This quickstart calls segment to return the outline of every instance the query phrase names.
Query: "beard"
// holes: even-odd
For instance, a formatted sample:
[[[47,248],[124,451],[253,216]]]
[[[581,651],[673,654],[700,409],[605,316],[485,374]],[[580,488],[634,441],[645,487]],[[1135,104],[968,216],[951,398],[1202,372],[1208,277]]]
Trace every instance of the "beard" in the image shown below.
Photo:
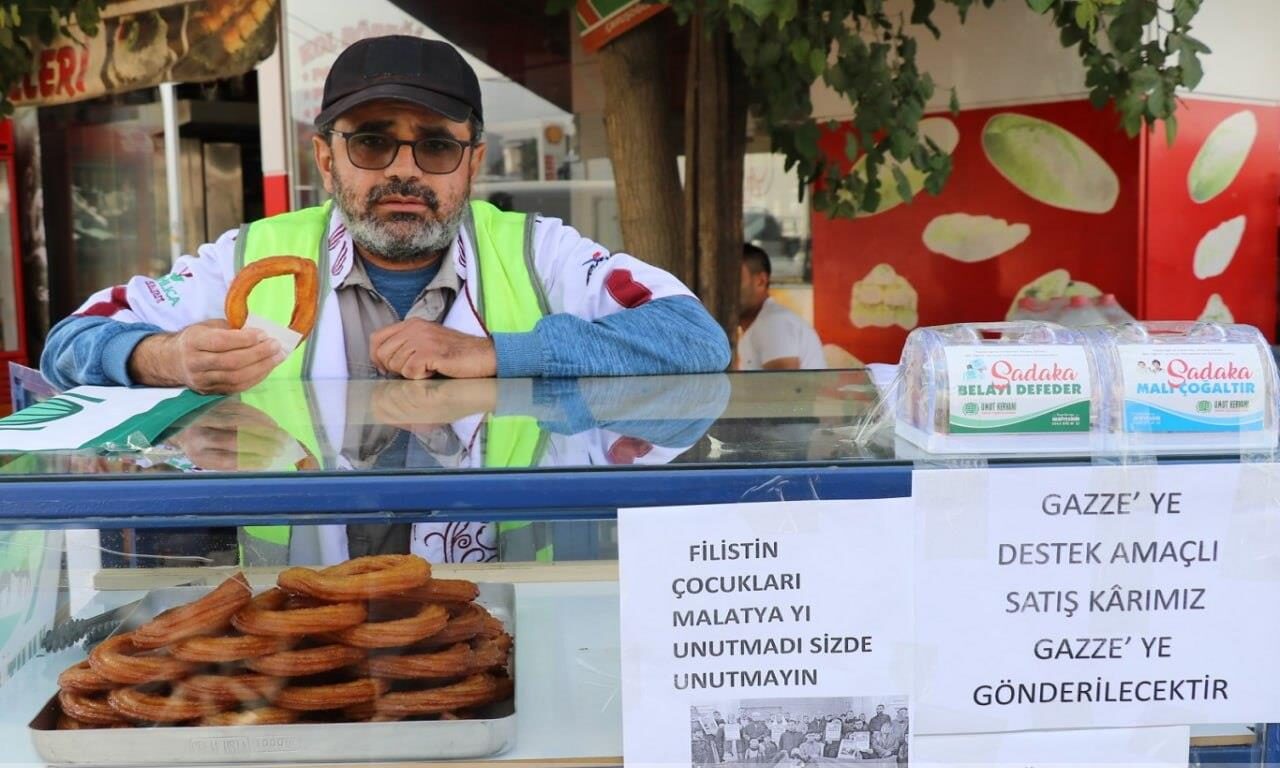
[[[361,204],[355,191],[346,185],[339,174],[335,173],[333,179],[335,203],[355,244],[366,251],[393,263],[410,264],[422,260],[425,255],[448,250],[460,229],[470,194],[470,184],[451,208],[445,206],[433,190],[416,182],[395,180],[371,188]],[[379,201],[388,196],[416,198],[423,201],[429,211],[425,216],[406,211],[397,211],[380,218],[372,209]]]

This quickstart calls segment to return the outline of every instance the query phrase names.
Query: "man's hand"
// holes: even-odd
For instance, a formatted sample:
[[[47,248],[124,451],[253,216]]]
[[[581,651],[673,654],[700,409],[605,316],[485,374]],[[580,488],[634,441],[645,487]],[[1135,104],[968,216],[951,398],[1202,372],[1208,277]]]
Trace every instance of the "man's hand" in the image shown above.
[[[469,416],[491,412],[497,408],[498,384],[496,380],[440,380],[423,382],[399,380],[381,380],[373,382],[371,397],[373,415],[379,423],[415,432],[423,427],[432,427],[449,424]]]
[[[258,409],[230,398],[216,404],[170,438],[168,442],[181,449],[189,460],[201,469],[222,471],[272,469],[278,462],[278,458],[297,445],[297,441],[277,424],[275,420]]]
[[[398,375],[406,379],[423,379],[439,374],[453,378],[480,378],[497,376],[496,352],[491,338],[473,336],[446,328],[439,324],[414,318],[382,328],[370,337],[371,360],[381,371]]]
[[[152,386],[184,386],[204,394],[231,394],[247,390],[262,381],[287,355],[276,341],[258,329],[231,329],[225,320],[214,320],[189,326],[176,334],[159,334],[148,337],[135,347],[129,361],[129,374],[136,383]]]

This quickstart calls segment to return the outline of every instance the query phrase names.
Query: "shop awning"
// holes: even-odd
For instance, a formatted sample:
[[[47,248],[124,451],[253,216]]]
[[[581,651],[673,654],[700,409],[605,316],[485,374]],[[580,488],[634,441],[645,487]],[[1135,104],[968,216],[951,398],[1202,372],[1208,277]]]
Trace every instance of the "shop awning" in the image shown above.
[[[272,52],[276,43],[280,0],[120,0],[105,7],[102,24],[94,37],[74,39],[61,37],[48,46],[36,44],[33,70],[9,94],[16,106],[38,106],[71,102],[154,86],[164,82],[202,82],[244,74]]]

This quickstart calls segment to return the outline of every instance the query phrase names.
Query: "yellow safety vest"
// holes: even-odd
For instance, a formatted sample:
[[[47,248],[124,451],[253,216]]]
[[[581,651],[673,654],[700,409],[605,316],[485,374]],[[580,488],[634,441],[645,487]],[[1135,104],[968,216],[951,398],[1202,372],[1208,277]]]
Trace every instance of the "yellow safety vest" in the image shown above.
[[[501,211],[487,202],[473,201],[466,227],[477,252],[470,277],[480,305],[478,309],[490,333],[530,331],[549,310],[534,264],[532,235],[535,218],[527,214]],[[325,299],[331,290],[327,236],[332,207],[331,203],[267,218],[242,226],[236,241],[235,270],[260,259],[280,255],[300,256],[316,261],[320,281],[316,327],[320,324]],[[315,351],[307,338],[267,377],[278,382],[267,394],[245,392],[241,400],[269,414],[315,457],[322,457],[303,382],[309,376]],[[525,416],[489,416],[486,422],[485,467],[531,467],[541,456],[545,440],[535,418]],[[292,315],[295,297],[291,277],[281,276],[262,281],[248,297],[249,312],[287,327]],[[553,559],[550,543],[537,540],[542,529],[525,522],[499,523],[499,537],[530,540],[518,547],[532,551],[538,561]],[[290,526],[246,526],[244,532],[258,544],[288,553]],[[280,388],[291,381],[297,387]]]

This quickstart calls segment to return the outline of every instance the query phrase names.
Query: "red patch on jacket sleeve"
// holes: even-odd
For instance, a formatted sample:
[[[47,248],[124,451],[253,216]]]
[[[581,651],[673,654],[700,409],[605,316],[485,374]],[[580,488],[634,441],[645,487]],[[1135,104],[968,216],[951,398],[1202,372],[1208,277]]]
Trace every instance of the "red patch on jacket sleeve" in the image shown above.
[[[120,285],[112,288],[109,295],[109,300],[95,303],[78,314],[82,316],[93,316],[110,317],[119,312],[130,308],[127,299],[126,286]]]
[[[626,308],[636,308],[646,303],[652,299],[652,291],[641,283],[635,281],[630,270],[622,268],[611,271],[606,280],[606,288],[611,297],[619,304]]]
[[[607,452],[607,460],[612,465],[629,465],[650,453],[653,447],[651,443],[639,438],[624,436],[615,441],[609,448]]]

